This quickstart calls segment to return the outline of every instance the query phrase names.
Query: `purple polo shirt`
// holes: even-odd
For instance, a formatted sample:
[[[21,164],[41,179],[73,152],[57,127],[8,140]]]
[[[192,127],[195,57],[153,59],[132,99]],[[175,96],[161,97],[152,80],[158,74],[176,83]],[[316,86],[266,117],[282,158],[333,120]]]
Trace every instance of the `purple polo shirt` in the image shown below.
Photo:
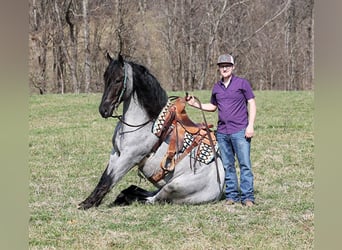
[[[247,101],[255,97],[252,89],[250,83],[246,79],[242,78],[232,75],[231,81],[227,89],[221,80],[213,86],[211,98],[210,102],[218,108],[218,120],[217,131],[221,133],[228,134],[236,133],[241,130],[246,128],[248,124],[248,112]]]

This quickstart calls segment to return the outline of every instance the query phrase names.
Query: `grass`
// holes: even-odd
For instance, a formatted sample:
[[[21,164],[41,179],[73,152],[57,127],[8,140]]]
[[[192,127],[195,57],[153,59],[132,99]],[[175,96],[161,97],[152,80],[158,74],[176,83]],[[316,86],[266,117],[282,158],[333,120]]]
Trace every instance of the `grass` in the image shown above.
[[[223,202],[193,206],[168,204],[144,205],[136,203],[127,207],[108,207],[121,190],[133,184],[149,189],[154,189],[150,183],[138,177],[136,168],[132,170],[105,198],[101,207],[84,211],[77,210],[77,204],[89,195],[97,183],[105,167],[111,148],[111,138],[116,121],[112,119],[102,120],[97,110],[101,94],[75,95],[35,95],[30,97],[29,130],[29,168],[30,172],[29,197],[30,220],[29,225],[29,249],[231,249],[313,249],[314,231],[314,177],[313,92],[256,92],[257,117],[252,145],[252,162],[255,179],[255,193],[257,205],[251,208],[239,206],[226,207]],[[202,121],[202,114],[193,108],[187,108],[187,112],[194,121]],[[197,91],[193,93],[205,103],[209,100],[209,91]],[[207,121],[216,125],[216,113],[205,113]],[[169,95],[185,95],[181,91]]]

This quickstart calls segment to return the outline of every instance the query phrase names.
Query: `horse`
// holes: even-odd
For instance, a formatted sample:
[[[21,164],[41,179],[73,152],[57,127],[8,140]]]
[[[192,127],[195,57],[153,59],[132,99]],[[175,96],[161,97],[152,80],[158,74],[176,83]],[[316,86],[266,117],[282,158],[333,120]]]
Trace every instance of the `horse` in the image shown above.
[[[194,160],[190,153],[177,163],[173,170],[154,181],[150,178],[161,170],[160,165],[169,147],[167,138],[162,141],[152,131],[155,121],[168,103],[169,97],[158,81],[145,66],[124,59],[119,52],[117,59],[113,59],[107,52],[108,65],[103,76],[105,85],[99,108],[99,112],[103,118],[117,117],[119,120],[115,128],[112,140],[113,145],[107,166],[94,189],[86,199],[77,205],[79,209],[86,209],[99,206],[107,193],[134,167],[138,166],[140,171],[154,186],[156,190],[148,191],[133,185],[121,192],[113,203],[118,204],[130,204],[134,201],[151,204],[164,202],[178,204],[198,204],[218,201],[222,198],[224,181],[224,168],[218,154],[218,159],[207,164]],[[121,116],[112,116],[122,102],[123,112]]]

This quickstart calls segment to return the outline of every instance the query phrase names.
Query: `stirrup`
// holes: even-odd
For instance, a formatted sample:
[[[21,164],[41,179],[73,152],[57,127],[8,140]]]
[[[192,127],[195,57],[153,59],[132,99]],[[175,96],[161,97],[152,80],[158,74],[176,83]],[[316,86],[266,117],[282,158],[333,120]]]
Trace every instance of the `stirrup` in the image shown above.
[[[173,171],[175,167],[175,159],[173,158],[171,159],[167,156],[169,155],[165,155],[162,161],[161,162],[160,167],[166,171]]]

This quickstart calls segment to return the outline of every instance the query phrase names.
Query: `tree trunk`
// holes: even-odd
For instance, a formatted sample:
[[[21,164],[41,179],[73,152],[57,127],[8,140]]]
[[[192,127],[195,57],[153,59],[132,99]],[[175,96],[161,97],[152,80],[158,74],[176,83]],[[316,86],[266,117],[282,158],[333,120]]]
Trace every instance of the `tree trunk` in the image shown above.
[[[62,25],[60,13],[59,8],[57,4],[57,1],[55,1],[55,7],[58,29],[61,36],[60,42],[61,44],[61,48],[64,55],[67,60],[67,64],[69,68],[72,80],[72,84],[74,93],[80,93],[80,88],[77,77],[77,40],[75,36],[75,33],[74,24],[70,18],[69,20],[69,16],[71,12],[70,7],[72,2],[70,2],[69,7],[66,13],[66,18],[69,25],[70,31],[70,43],[71,51],[72,55],[70,56],[68,51],[67,48],[63,31],[63,25]]]
[[[294,86],[296,78],[295,74],[296,62],[295,52],[296,40],[296,15],[295,2],[292,0],[290,0],[290,2],[288,10],[288,20],[287,18],[288,32],[287,51],[289,60],[288,61],[288,79],[287,90],[290,90],[294,88]]]
[[[88,0],[83,0],[83,12],[84,32],[84,72],[85,92],[88,93],[89,93],[90,80],[90,69],[91,71],[90,64],[90,58],[89,53],[90,55],[89,46],[89,27],[88,4]]]
[[[193,27],[193,21],[192,19],[193,15],[192,0],[189,0],[190,11],[189,18],[189,28],[188,32],[189,36],[189,50],[188,73],[188,89],[193,90],[194,88],[194,80],[193,63],[192,65],[193,59],[193,37],[192,33]]]
[[[142,40],[143,50],[143,55],[146,59],[147,67],[151,69],[152,63],[150,51],[150,47],[149,36],[146,26],[146,14],[147,5],[146,0],[139,0],[139,8],[141,16],[142,24],[143,28],[142,26],[143,34],[142,33],[143,38]]]

